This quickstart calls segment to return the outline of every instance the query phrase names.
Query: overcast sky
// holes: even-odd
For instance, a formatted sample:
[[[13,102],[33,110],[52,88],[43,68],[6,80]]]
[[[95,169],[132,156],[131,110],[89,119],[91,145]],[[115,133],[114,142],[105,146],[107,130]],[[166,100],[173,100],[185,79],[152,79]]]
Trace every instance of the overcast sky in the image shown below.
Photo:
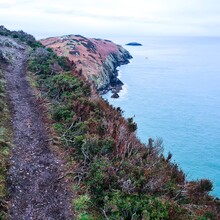
[[[101,37],[139,36],[154,35],[207,35],[220,36],[220,0],[129,0],[0,0],[0,23],[9,29],[18,30],[23,30],[32,34],[38,38],[58,35],[71,34],[81,34],[86,36]]]

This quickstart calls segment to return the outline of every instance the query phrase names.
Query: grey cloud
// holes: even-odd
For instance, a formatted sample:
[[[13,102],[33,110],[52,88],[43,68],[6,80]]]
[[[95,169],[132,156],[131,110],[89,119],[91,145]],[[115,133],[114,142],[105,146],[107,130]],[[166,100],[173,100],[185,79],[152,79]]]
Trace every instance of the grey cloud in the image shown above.
[[[92,18],[100,20],[114,21],[123,22],[131,22],[148,23],[162,23],[159,21],[153,21],[146,18],[142,19],[138,19],[134,16],[118,16],[100,15],[96,15],[92,13],[86,13],[85,11],[69,9],[68,9],[49,8],[43,10],[45,13],[52,14],[66,15],[70,15],[82,17]]]
[[[70,9],[62,9],[56,8],[50,7],[52,8],[43,9],[42,11],[49,14],[68,14],[72,15],[73,14],[77,15],[81,13],[80,12],[76,10]]]
[[[0,9],[12,8],[10,7],[13,6],[9,3],[0,3]]]

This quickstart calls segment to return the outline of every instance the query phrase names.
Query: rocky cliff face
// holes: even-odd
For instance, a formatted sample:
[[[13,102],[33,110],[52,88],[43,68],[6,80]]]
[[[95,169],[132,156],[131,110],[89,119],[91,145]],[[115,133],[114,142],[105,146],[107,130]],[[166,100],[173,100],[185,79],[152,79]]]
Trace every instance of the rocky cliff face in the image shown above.
[[[121,65],[129,63],[129,61],[132,57],[128,51],[121,46],[114,43],[108,40],[88,38],[78,35],[67,35],[67,36],[47,38],[40,41],[43,45],[50,48],[59,56],[65,56],[69,58],[73,65],[75,69],[83,74],[87,80],[94,83],[95,87],[102,93],[112,90],[116,92],[120,90],[123,83],[117,78],[118,74],[117,67]]]

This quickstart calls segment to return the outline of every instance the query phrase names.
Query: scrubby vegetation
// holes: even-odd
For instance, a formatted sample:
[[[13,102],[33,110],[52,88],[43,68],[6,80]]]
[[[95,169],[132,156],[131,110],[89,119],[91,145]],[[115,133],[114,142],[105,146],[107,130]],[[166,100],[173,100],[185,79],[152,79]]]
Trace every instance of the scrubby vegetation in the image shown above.
[[[149,139],[149,144],[142,144],[137,138],[135,133],[137,126],[133,118],[125,119],[120,108],[115,108],[101,98],[86,80],[71,67],[65,58],[58,58],[52,51],[32,42],[34,46],[30,51],[29,66],[33,83],[40,93],[42,99],[47,100],[49,112],[51,116],[51,124],[56,132],[56,136],[53,141],[59,144],[69,155],[69,171],[65,174],[72,176],[74,195],[73,206],[76,218],[81,220],[100,219],[159,219],[201,219],[220,219],[220,203],[208,194],[212,189],[212,184],[209,180],[187,181],[183,172],[175,163],[171,162],[172,153],[166,159],[163,155],[163,148],[162,141]]]
[[[8,159],[10,154],[11,140],[11,133],[10,120],[9,111],[7,103],[5,87],[5,83],[2,72],[0,67],[0,219],[6,219],[7,211],[6,205],[7,187],[7,180],[6,180],[8,165]]]
[[[218,219],[218,202],[213,199],[208,193],[212,188],[212,183],[208,180],[203,180],[192,182],[187,182],[185,178],[185,174],[178,168],[177,164],[171,162],[171,153],[166,159],[163,155],[163,150],[162,141],[149,139],[148,145],[141,144],[135,134],[137,126],[132,118],[126,119],[122,117],[122,112],[120,108],[114,108],[101,98],[97,93],[90,89],[90,85],[84,80],[74,71],[60,71],[58,72],[51,70],[57,61],[56,57],[49,49],[41,48],[47,56],[42,60],[41,71],[36,71],[40,67],[36,67],[38,63],[37,50],[33,51],[29,64],[37,82],[37,86],[43,97],[47,99],[52,104],[50,109],[54,129],[57,131],[59,141],[61,146],[69,152],[69,157],[70,169],[68,174],[72,175],[74,180],[74,186],[75,198],[73,202],[77,219]],[[50,63],[50,66],[43,64]]]
[[[18,39],[19,40],[26,43],[28,45],[34,48],[37,47],[41,46],[41,44],[37,41],[35,39],[32,35],[28,34],[21,30],[19,31],[11,31],[7,29],[3,26],[1,24],[0,29],[0,35],[5,36],[7,36]]]

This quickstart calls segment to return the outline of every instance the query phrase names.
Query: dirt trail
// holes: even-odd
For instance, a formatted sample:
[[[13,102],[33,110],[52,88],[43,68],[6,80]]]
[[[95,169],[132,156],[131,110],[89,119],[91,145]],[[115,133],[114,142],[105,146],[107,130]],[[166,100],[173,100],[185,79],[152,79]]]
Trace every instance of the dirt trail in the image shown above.
[[[71,194],[67,187],[63,179],[59,181],[59,177],[62,176],[62,172],[64,166],[61,160],[55,156],[49,147],[47,133],[42,120],[36,100],[26,78],[27,48],[21,45],[26,49],[9,47],[4,47],[3,50],[10,54],[11,60],[10,64],[4,65],[4,73],[6,80],[11,109],[14,133],[14,144],[9,173],[9,190],[11,198],[11,202],[9,210],[9,218],[12,220],[50,220],[54,219],[58,220],[73,219],[71,213]]]

